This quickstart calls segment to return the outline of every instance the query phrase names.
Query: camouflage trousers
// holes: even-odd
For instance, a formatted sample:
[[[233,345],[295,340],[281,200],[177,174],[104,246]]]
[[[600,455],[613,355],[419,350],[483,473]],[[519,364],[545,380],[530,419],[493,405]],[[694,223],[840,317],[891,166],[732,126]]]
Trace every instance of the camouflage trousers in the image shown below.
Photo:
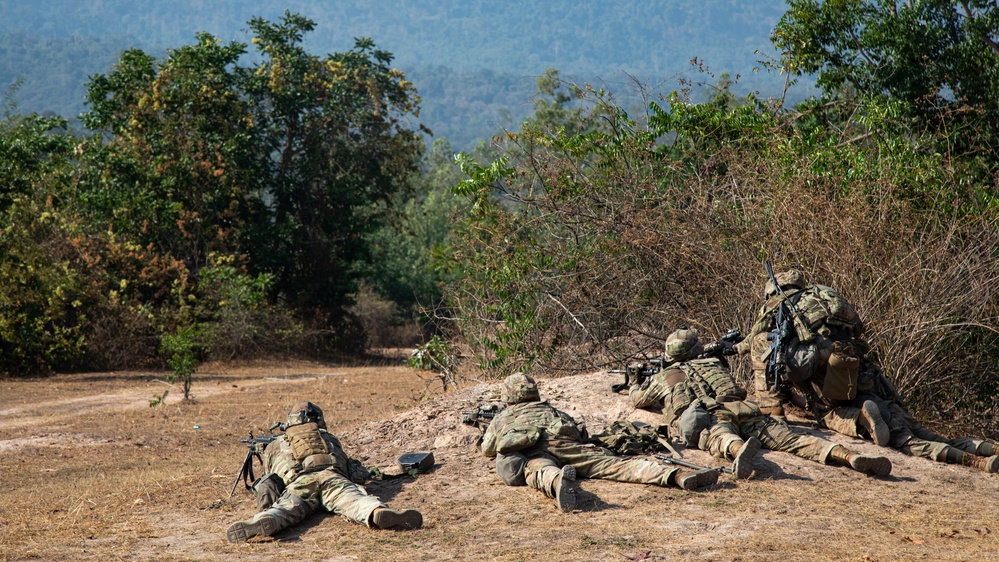
[[[956,438],[950,439],[934,432],[918,423],[907,410],[896,402],[888,402],[876,400],[883,417],[889,426],[890,432],[890,446],[908,455],[925,458],[944,463],[948,447],[952,447],[971,454],[978,454],[979,448],[983,443],[990,442],[982,439],[966,438]]]
[[[310,514],[321,508],[344,517],[355,522],[369,526],[372,512],[379,507],[387,507],[380,500],[367,494],[365,490],[331,468],[302,475],[288,484],[286,490],[271,507],[256,514],[251,521],[256,522],[265,517],[274,518],[279,529],[287,528],[302,521]]]
[[[758,406],[751,402],[745,401],[741,403],[725,403],[733,407],[737,404],[743,404],[743,411],[738,413],[725,408],[714,411],[715,423],[707,432],[703,433],[698,448],[710,452],[714,457],[732,459],[731,444],[744,441],[752,437],[758,438],[764,448],[793,454],[800,457],[827,465],[831,450],[838,445],[830,441],[809,435],[794,432],[784,423],[766,415],[761,414]]]
[[[942,462],[946,457],[946,450],[951,447],[973,454],[978,454],[982,444],[993,442],[984,439],[966,438],[947,438],[919,424],[906,409],[894,401],[888,401],[869,396],[857,397],[856,403],[861,404],[866,400],[872,400],[877,404],[882,417],[890,428],[889,446],[911,456],[920,457]],[[838,433],[852,437],[860,437],[858,421],[861,413],[860,407],[848,406],[838,406],[819,416],[820,425]]]
[[[575,468],[577,477],[608,480],[620,482],[650,484],[667,487],[671,477],[679,469],[641,458],[620,457],[601,447],[565,440],[550,440],[524,451],[497,457],[497,469],[504,483],[515,485],[524,485],[543,491],[548,497],[555,497],[557,479],[561,475],[561,466],[570,465]],[[506,462],[510,466],[516,466],[518,462],[523,468],[523,480],[518,480],[501,470],[501,464]]]

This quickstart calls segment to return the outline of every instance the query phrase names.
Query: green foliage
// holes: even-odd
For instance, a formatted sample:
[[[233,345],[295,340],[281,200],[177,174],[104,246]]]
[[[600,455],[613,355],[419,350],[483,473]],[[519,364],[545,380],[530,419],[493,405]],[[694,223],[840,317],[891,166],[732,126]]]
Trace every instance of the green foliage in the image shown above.
[[[431,262],[432,253],[444,243],[453,223],[468,212],[467,200],[454,195],[449,189],[464,178],[460,168],[456,165],[450,144],[444,139],[437,139],[426,155],[421,171],[412,177],[413,195],[396,206],[384,226],[370,235],[371,258],[365,278],[377,291],[399,305],[403,316],[409,318],[416,316],[419,310],[433,311],[441,300],[440,284],[444,281],[443,272],[434,268]]]
[[[873,103],[875,107],[861,107],[861,115],[882,105],[881,98],[900,101],[900,113],[892,120],[905,126],[913,142],[926,142],[929,150],[939,152],[954,160],[981,159],[976,164],[993,170],[999,144],[999,102],[995,94],[999,86],[999,9],[994,2],[935,0],[903,3],[878,0],[790,0],[788,10],[773,33],[772,40],[782,52],[783,67],[793,74],[818,73],[818,83],[830,97],[840,97],[847,88]]]
[[[193,376],[200,361],[198,357],[199,346],[198,341],[200,339],[196,325],[179,327],[175,333],[164,334],[161,339],[160,351],[166,358],[167,363],[173,372],[166,377],[168,382],[172,383],[179,380],[182,386],[184,402],[193,400],[190,390],[193,380]],[[150,403],[150,407],[163,402],[167,394],[165,391],[162,395],[156,397]]]
[[[126,51],[112,72],[92,78],[89,93],[91,109],[85,116],[86,125],[107,132],[110,143],[91,143],[79,201],[90,216],[165,262],[180,261],[197,277],[212,254],[238,256],[242,266],[269,279],[270,296],[285,301],[315,328],[328,332],[352,325],[346,310],[370,252],[369,234],[381,226],[393,197],[405,190],[410,174],[416,169],[421,148],[416,135],[399,119],[418,110],[416,91],[400,71],[390,68],[391,54],[377,49],[370,39],[358,39],[353,50],[320,57],[309,54],[300,43],[315,24],[303,16],[287,12],[278,24],[256,17],[249,23],[261,61],[248,68],[240,65],[246,45],[222,42],[208,34],[199,34],[197,44],[171,50],[162,62],[138,50]]]
[[[446,392],[448,385],[457,389],[457,372],[460,361],[460,355],[456,347],[439,335],[434,335],[430,340],[414,349],[406,365],[416,369],[433,371],[437,372],[441,379],[443,388]]]

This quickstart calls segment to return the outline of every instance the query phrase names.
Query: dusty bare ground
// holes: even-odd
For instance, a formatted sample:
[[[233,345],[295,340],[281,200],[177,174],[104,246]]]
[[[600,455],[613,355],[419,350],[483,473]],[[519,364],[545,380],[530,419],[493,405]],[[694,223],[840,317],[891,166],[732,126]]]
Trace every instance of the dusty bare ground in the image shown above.
[[[496,385],[478,385],[428,399],[440,386],[401,366],[340,367],[307,363],[259,363],[242,367],[210,365],[195,377],[195,404],[181,404],[174,392],[162,406],[151,408],[148,400],[165,389],[159,373],[103,373],[0,382],[0,560],[536,560],[998,560],[999,476],[912,458],[841,437],[830,438],[867,452],[888,454],[895,466],[891,478],[873,479],[843,468],[819,465],[787,454],[766,451],[757,458],[755,476],[737,484],[727,479],[700,493],[600,481],[584,481],[580,512],[563,515],[537,491],[500,485],[488,460],[476,451],[477,430],[460,423],[460,411],[495,397]],[[224,531],[230,522],[250,517],[256,507],[252,496],[240,487],[232,499],[226,499],[245,450],[237,441],[251,430],[259,434],[301,398],[323,405],[332,430],[342,437],[349,452],[373,466],[391,469],[399,453],[431,449],[438,463],[429,475],[368,484],[368,491],[397,507],[416,507],[425,514],[426,527],[414,532],[376,531],[330,515],[317,515],[274,539],[235,545],[225,542]],[[609,421],[623,418],[656,423],[656,415],[627,407],[623,396],[609,393],[612,376],[599,373],[542,382],[542,394],[596,431]],[[687,459],[715,466],[720,464],[700,451],[686,451]]]

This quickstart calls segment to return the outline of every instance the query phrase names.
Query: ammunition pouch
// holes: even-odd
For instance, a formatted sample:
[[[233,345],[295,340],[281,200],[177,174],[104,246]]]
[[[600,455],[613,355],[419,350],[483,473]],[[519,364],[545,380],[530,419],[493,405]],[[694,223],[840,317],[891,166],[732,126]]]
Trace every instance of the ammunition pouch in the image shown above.
[[[312,422],[288,427],[285,432],[290,443],[294,459],[302,465],[304,473],[321,470],[335,464],[335,459],[330,453],[329,449],[320,431],[317,423]]]

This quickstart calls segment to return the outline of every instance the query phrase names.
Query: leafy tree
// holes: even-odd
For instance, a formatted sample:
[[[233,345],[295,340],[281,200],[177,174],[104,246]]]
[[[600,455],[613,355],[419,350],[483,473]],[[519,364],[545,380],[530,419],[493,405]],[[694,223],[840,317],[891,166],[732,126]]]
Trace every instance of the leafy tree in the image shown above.
[[[170,50],[162,62],[139,50],[126,51],[111,72],[92,78],[88,95],[91,110],[83,117],[87,126],[104,132],[107,141],[91,140],[79,198],[83,212],[149,253],[152,264],[181,262],[196,279],[211,254],[235,256],[251,275],[273,275],[272,295],[293,307],[323,330],[343,324],[363,261],[371,255],[367,235],[381,224],[394,197],[405,190],[410,174],[418,167],[422,144],[404,118],[418,115],[419,97],[401,72],[388,66],[393,56],[376,48],[370,39],[358,39],[353,50],[318,58],[302,48],[303,35],[313,30],[313,21],[288,11],[278,24],[258,17],[248,22],[261,59],[250,67],[241,65],[247,46],[236,42],[225,44],[209,34],[198,34],[196,44]],[[145,297],[164,300],[169,296],[160,291]]]
[[[796,75],[818,73],[818,83],[829,96],[839,96],[847,88],[874,102],[873,115],[884,114],[883,108],[891,107],[877,97],[899,101],[897,120],[906,126],[911,119],[916,125],[910,134],[918,137],[928,134],[937,149],[955,159],[982,153],[993,160],[999,153],[999,25],[999,6],[991,0],[922,0],[917,2],[889,0],[788,0],[789,8],[773,32],[772,41],[782,52],[787,70]]]
[[[260,270],[274,272],[284,297],[298,308],[312,308],[335,318],[349,302],[349,295],[355,291],[360,264],[371,256],[366,236],[381,225],[393,196],[406,189],[408,177],[418,166],[423,141],[401,119],[408,114],[417,115],[419,99],[413,86],[400,71],[390,68],[391,54],[377,49],[369,38],[358,39],[353,50],[321,58],[308,54],[301,45],[302,34],[313,29],[313,21],[288,13],[278,25],[259,18],[250,21],[255,43],[264,59],[250,74],[246,93],[258,101],[255,122],[268,166],[267,197],[273,229],[258,244],[266,250],[257,254],[256,263]]]

